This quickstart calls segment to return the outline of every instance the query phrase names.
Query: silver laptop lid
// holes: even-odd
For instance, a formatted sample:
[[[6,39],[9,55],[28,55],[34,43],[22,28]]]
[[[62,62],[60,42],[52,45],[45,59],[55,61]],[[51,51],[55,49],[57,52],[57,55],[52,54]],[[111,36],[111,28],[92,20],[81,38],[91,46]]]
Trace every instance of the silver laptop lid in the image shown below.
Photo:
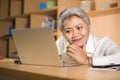
[[[52,31],[48,28],[26,28],[22,29],[15,29],[12,31],[13,37],[18,53],[19,56],[21,61],[22,61],[23,64],[27,64],[40,65],[58,66],[62,66],[61,65],[57,51],[57,48],[55,42],[54,36]]]

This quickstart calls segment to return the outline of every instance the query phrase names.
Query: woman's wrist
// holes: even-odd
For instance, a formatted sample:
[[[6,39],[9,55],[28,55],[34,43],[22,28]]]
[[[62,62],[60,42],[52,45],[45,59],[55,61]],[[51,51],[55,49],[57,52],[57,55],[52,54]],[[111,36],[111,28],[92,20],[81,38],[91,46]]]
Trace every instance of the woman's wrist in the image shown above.
[[[87,60],[88,58],[88,65],[90,65],[91,67],[92,63],[92,57],[88,57]]]

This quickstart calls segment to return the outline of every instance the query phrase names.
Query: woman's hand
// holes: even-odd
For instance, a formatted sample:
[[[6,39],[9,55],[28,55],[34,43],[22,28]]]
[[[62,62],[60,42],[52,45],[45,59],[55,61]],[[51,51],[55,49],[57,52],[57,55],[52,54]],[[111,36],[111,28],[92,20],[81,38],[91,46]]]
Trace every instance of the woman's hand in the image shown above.
[[[72,57],[76,60],[81,64],[91,65],[89,63],[89,60],[86,54],[86,51],[84,50],[80,47],[75,44],[71,44],[67,46],[67,54]]]

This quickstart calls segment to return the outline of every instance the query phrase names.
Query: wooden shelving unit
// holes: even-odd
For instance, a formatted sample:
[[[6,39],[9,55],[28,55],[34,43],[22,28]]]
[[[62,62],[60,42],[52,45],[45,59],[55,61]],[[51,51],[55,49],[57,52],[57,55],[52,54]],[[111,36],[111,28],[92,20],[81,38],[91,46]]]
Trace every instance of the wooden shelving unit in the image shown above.
[[[103,16],[104,15],[115,14],[120,13],[120,7],[114,7],[116,8],[112,8],[104,10],[98,11],[94,11],[88,12],[88,16],[91,17]]]
[[[42,14],[46,15],[51,16],[53,17],[54,16],[52,15],[57,16],[57,11],[58,7],[57,6],[55,7],[49,8],[42,10],[37,11],[28,13],[27,14],[23,14],[15,16],[12,16],[4,18],[0,18],[0,21],[7,20],[11,20],[16,18],[17,17],[27,17],[31,14],[38,14],[42,15]],[[90,17],[94,17],[98,16],[111,14],[120,13],[120,7],[114,7],[116,8],[112,8],[104,10],[98,11],[94,11],[88,12],[88,16]]]
[[[0,18],[0,21],[7,20],[11,20],[16,18],[17,17],[27,17],[31,14],[38,14],[42,15],[42,14],[50,16],[52,16],[52,17],[57,15],[57,6],[55,7],[49,8],[42,10],[37,11],[28,13],[15,16],[12,16],[4,18]]]
[[[34,12],[31,12],[35,14],[35,13],[38,14],[45,14],[43,13],[47,14],[46,13],[48,14],[48,12],[52,12],[49,14],[54,13],[54,14],[58,12],[57,11],[58,7],[56,5],[55,7],[49,8],[42,10]]]

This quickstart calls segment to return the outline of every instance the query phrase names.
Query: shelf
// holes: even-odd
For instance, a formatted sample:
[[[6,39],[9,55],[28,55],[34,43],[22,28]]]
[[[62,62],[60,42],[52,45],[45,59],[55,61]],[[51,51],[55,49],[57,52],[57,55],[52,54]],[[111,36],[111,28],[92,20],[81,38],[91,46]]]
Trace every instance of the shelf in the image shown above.
[[[43,15],[41,14],[53,17],[57,16],[57,6],[55,7],[49,8],[37,11],[35,11],[28,14],[40,14]]]
[[[105,10],[98,11],[94,11],[88,12],[88,16],[91,17],[102,16],[107,15],[120,13],[120,7],[115,7],[117,8],[112,8]]]
[[[7,40],[13,37],[11,36],[6,34],[6,35],[1,36],[0,39],[3,40]]]
[[[38,11],[32,13],[40,13],[38,14],[43,13],[52,12],[57,11],[57,6],[54,7],[45,9]]]
[[[33,12],[29,13],[16,16],[13,16],[5,18],[1,18],[0,21],[6,20],[10,20],[15,18],[18,17],[27,17],[31,14],[43,14],[49,16],[53,16],[51,17],[57,16],[57,6],[55,7],[46,9]],[[94,11],[88,12],[88,16],[91,17],[102,16],[112,14],[120,13],[120,7],[115,7],[117,8],[112,8],[105,10],[98,11]]]
[[[56,7],[48,8],[46,9],[33,12],[20,15],[8,17],[6,18],[1,18],[0,21],[7,20],[11,20],[16,18],[17,17],[27,17],[31,14],[43,14],[49,16],[56,16],[57,14],[57,5]]]

